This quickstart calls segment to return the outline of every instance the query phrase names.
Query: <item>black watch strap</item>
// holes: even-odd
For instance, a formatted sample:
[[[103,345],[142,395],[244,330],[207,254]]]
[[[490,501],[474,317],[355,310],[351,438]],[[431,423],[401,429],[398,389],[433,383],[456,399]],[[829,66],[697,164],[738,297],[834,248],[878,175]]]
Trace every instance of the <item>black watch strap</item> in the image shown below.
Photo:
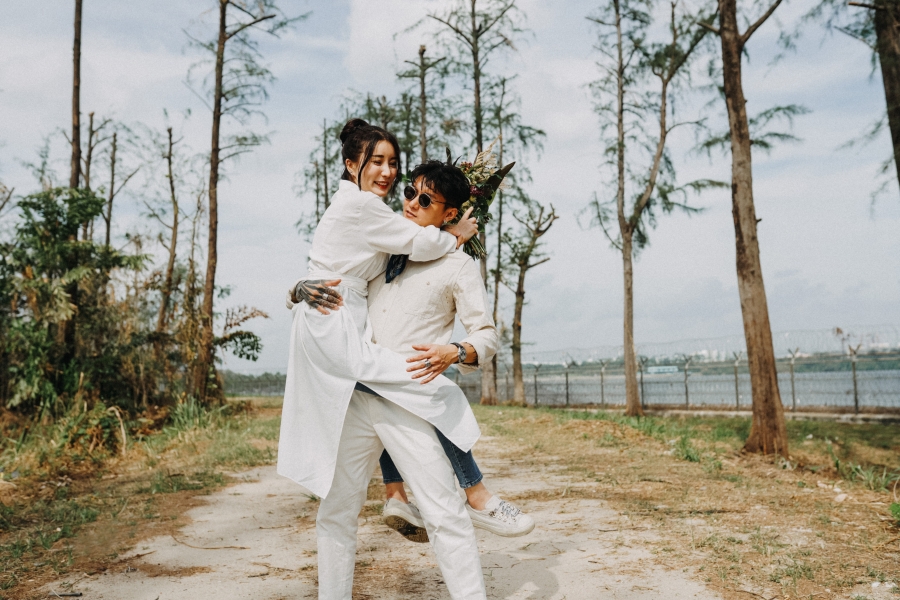
[[[463,364],[467,357],[467,352],[464,346],[463,347],[460,343],[452,342],[450,343],[458,348],[458,364]]]

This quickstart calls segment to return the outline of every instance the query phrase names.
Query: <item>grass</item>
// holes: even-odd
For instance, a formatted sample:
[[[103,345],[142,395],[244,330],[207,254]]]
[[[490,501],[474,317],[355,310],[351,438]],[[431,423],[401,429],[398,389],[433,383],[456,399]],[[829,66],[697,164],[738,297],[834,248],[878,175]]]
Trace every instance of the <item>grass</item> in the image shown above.
[[[229,482],[228,472],[274,461],[279,425],[279,408],[266,401],[235,402],[211,410],[190,402],[177,406],[163,429],[130,436],[124,458],[116,444],[90,446],[100,433],[89,432],[91,419],[68,414],[61,422],[35,428],[20,444],[20,436],[8,437],[0,449],[0,466],[8,477],[14,473],[17,487],[9,505],[0,504],[0,600],[26,596],[26,587],[32,589],[75,568],[91,569],[92,561],[109,562],[123,549],[137,541],[147,527],[154,531],[172,525],[197,494],[205,494]],[[74,545],[75,539],[84,528],[101,533],[99,546],[85,551],[84,544]]]
[[[653,551],[672,560],[698,560],[710,582],[728,589],[739,585],[780,586],[780,594],[816,594],[827,586],[849,592],[856,583],[895,579],[896,545],[881,546],[900,533],[900,504],[891,496],[900,464],[900,432],[893,426],[788,421],[791,460],[775,460],[738,454],[750,428],[748,418],[631,418],[613,413],[475,406],[484,432],[499,437],[514,459],[538,471],[556,464],[573,482],[560,490],[538,490],[518,500],[552,501],[600,498],[629,519],[648,520],[661,535]],[[212,411],[188,402],[175,408],[163,428],[130,435],[122,458],[115,416],[104,410],[72,415],[22,436],[22,429],[7,428],[0,450],[0,470],[7,481],[16,472],[18,485],[12,506],[0,505],[0,599],[21,597],[26,587],[31,589],[74,568],[89,571],[88,558],[106,565],[143,535],[178,526],[177,517],[191,506],[190,499],[228,483],[228,472],[274,461],[280,422],[278,401],[236,401]],[[84,532],[109,531],[115,538],[90,552],[73,544]],[[852,502],[834,503],[836,481],[853,498]],[[795,539],[801,529],[809,543],[799,547]],[[684,525],[699,518],[706,526]]]
[[[765,590],[764,597],[792,597],[828,596],[824,589],[850,594],[855,585],[880,581],[878,573],[888,573],[887,579],[897,581],[896,563],[900,558],[900,506],[892,495],[896,474],[900,472],[900,430],[892,425],[789,421],[790,460],[740,454],[751,423],[744,418],[625,417],[617,413],[479,406],[474,409],[484,432],[498,437],[510,460],[535,471],[551,469],[571,481],[565,488],[572,500],[598,499],[625,517],[650,526],[659,538],[647,542],[652,553],[667,556],[670,568],[694,566],[728,600],[747,597],[746,589]],[[562,490],[534,490],[509,499],[516,501],[559,502]]]

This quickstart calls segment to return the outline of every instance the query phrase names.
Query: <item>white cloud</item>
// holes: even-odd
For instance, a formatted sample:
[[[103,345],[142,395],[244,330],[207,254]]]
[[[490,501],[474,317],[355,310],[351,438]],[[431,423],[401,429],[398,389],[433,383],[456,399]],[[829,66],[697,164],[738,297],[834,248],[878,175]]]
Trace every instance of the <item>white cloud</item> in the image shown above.
[[[825,328],[844,323],[896,322],[900,295],[900,208],[895,184],[871,212],[870,196],[878,163],[891,153],[887,138],[857,151],[836,150],[885,110],[879,79],[870,80],[867,49],[850,38],[809,35],[794,54],[769,67],[775,31],[767,26],[751,40],[751,62],[745,67],[745,89],[751,113],[774,104],[803,103],[815,112],[796,120],[796,133],[805,141],[753,157],[763,267],[775,329]],[[220,268],[218,281],[236,286],[228,304],[251,304],[270,312],[273,319],[253,325],[266,344],[259,364],[228,362],[246,370],[283,370],[290,319],[282,304],[285,287],[304,269],[307,246],[292,228],[303,207],[290,188],[323,117],[333,117],[338,98],[348,89],[389,94],[400,88],[393,76],[403,60],[414,58],[425,33],[396,34],[419,20],[434,3],[423,0],[352,1],[314,4],[310,19],[279,40],[265,40],[262,48],[278,80],[265,107],[273,142],[228,168],[229,178],[221,190]],[[559,3],[519,0],[535,35],[521,44],[519,53],[491,65],[495,69],[517,74],[525,122],[548,131],[542,159],[529,158],[535,198],[553,202],[562,216],[545,239],[553,260],[529,273],[524,335],[533,350],[621,343],[622,262],[598,230],[582,230],[575,217],[594,191],[605,193],[597,168],[601,161],[598,126],[585,85],[596,77],[594,34],[584,16],[594,10],[594,1],[576,0]],[[188,142],[198,150],[208,145],[208,114],[180,83],[194,58],[181,31],[201,9],[171,0],[144,6],[97,0],[86,20],[83,108],[160,126],[163,107],[175,112],[191,105],[196,112],[187,127]],[[663,217],[635,266],[636,333],[639,343],[740,333],[741,323],[734,268],[734,238],[728,191],[715,191],[693,201],[709,209],[701,215]],[[41,15],[15,4],[4,6],[0,29],[0,143],[0,177],[25,192],[33,184],[14,159],[31,157],[42,136],[68,123],[71,64],[71,13],[45,5]],[[676,135],[672,148],[683,180],[706,177],[728,180],[729,159],[687,155],[695,140]],[[121,199],[119,231],[145,223],[133,201]],[[724,124],[718,113],[711,125]]]

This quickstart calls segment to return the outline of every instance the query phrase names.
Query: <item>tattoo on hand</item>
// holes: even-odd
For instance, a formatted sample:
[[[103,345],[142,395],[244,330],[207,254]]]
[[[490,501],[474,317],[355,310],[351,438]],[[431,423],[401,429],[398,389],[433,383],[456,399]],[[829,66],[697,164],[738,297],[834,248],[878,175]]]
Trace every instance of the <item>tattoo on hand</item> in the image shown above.
[[[304,302],[313,307],[321,307],[333,309],[339,308],[337,303],[341,300],[340,294],[334,290],[324,285],[325,280],[305,280],[298,283],[292,291],[292,299],[295,303]]]

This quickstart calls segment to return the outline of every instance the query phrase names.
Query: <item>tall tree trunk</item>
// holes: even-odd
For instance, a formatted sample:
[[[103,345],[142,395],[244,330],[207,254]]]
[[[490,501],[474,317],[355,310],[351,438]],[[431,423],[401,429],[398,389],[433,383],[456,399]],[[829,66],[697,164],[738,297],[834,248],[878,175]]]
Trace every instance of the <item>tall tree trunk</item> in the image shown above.
[[[499,189],[496,194],[497,210],[497,221],[496,270],[494,275],[493,298],[493,310],[492,315],[494,323],[498,325],[499,311],[499,291],[502,279],[501,267],[502,263],[503,203],[503,192]],[[498,164],[503,166],[503,157],[505,142],[503,128],[503,112],[505,99],[506,83],[505,78],[501,83],[501,92],[497,110],[498,136],[500,145],[498,151]],[[498,361],[496,353],[491,362],[491,374],[496,395],[498,371]]]
[[[476,153],[481,153],[483,149],[483,118],[481,100],[481,72],[479,38],[481,33],[478,26],[476,8],[477,0],[470,0],[471,42],[471,52],[473,68],[472,76],[474,97],[473,102]],[[486,361],[482,366],[482,380],[481,405],[497,405],[497,396],[493,365],[493,361]],[[488,281],[487,262],[487,255],[480,262],[482,278],[486,286]],[[486,232],[479,232],[479,238],[483,246],[487,249]]]
[[[614,0],[616,36],[617,66],[616,74],[617,86],[617,185],[616,199],[617,214],[622,243],[621,248],[623,263],[624,297],[623,326],[623,346],[625,370],[626,405],[625,414],[629,416],[644,416],[638,391],[637,368],[634,340],[633,309],[633,235],[636,224],[631,221],[625,212],[625,186],[626,182],[625,161],[625,128],[624,124],[625,106],[625,62],[624,58],[621,8],[619,0]]]
[[[94,130],[94,112],[89,112],[89,125],[87,149],[86,155],[84,159],[83,180],[85,189],[91,191],[91,176],[92,156],[94,147],[93,140],[96,132]],[[87,240],[90,226],[92,239],[92,221],[85,221],[82,226],[82,239]]]
[[[522,320],[525,292],[525,278],[527,267],[520,266],[515,297],[514,315],[512,325],[512,351],[513,367],[514,389],[514,403],[524,405],[526,400],[521,357],[521,351],[522,345],[521,340]]]
[[[623,344],[626,389],[626,402],[625,415],[630,416],[644,416],[640,396],[638,392],[637,373],[637,364],[634,339],[633,282],[633,237],[631,231],[623,232],[622,239],[623,272],[624,282],[624,346]]]
[[[73,55],[72,113],[71,164],[69,188],[79,188],[81,171],[80,120],[80,72],[81,50],[82,16],[82,0],[75,0]],[[77,313],[62,324],[63,358],[63,364],[68,365],[76,356],[76,325]],[[79,291],[77,282],[72,282],[66,286],[66,291],[72,304],[77,307],[79,303]],[[78,235],[77,230],[70,239],[77,240]]]
[[[71,161],[70,187],[75,188],[79,187],[81,171],[80,118],[80,73],[81,51],[82,19],[82,8],[83,0],[75,0],[73,59],[72,111]]]
[[[426,45],[420,45],[419,52],[419,65],[420,101],[420,156],[422,164],[427,161],[427,106],[426,83],[426,75],[427,67],[425,59]]]
[[[476,153],[481,153],[483,149],[483,117],[481,103],[481,72],[479,39],[481,33],[477,24],[476,4],[478,0],[470,0],[471,38],[471,52],[473,67],[473,107],[475,127],[475,135]],[[486,257],[481,260],[481,271],[483,279],[487,283],[487,264]],[[486,248],[486,234],[482,231],[479,235],[482,245]]]
[[[501,191],[497,191],[498,215],[497,223],[498,231],[496,251],[497,255],[496,267],[497,271],[494,278],[493,301],[493,306],[492,317],[496,327],[500,328],[498,324],[499,314],[499,290],[501,283],[501,273],[502,259],[501,244],[502,228],[503,206],[503,195]],[[495,354],[491,361],[490,374],[492,378],[495,392],[496,395],[498,370],[498,354]],[[502,166],[502,149],[500,155],[500,163]],[[508,390],[505,390],[507,397],[503,399],[508,400]]]
[[[330,206],[330,202],[327,167],[328,163],[327,119],[323,119],[323,161],[322,165],[324,198],[324,205],[326,210]]]
[[[83,173],[84,187],[89,190],[91,189],[91,175],[92,159],[94,147],[93,138],[99,134],[94,128],[94,112],[89,112],[89,126],[87,152],[84,161],[84,168]]]
[[[213,362],[213,334],[215,279],[217,264],[217,238],[218,210],[217,199],[220,159],[220,128],[222,112],[223,90],[223,74],[225,47],[227,39],[227,13],[228,1],[219,0],[219,27],[216,56],[211,141],[209,185],[208,191],[209,203],[209,221],[207,266],[203,301],[201,311],[201,341],[197,363],[197,371],[195,375],[195,387],[198,398],[204,402],[207,397],[207,387]]]
[[[477,24],[476,4],[478,0],[470,0],[471,36],[472,43],[471,48],[473,67],[474,113],[476,150],[479,154],[483,149],[483,117],[481,107],[481,73],[479,39],[481,33]]]
[[[111,147],[111,163],[110,186],[108,195],[106,211],[104,216],[105,226],[105,246],[109,250],[111,241],[111,217],[115,192],[115,186],[117,142],[117,133],[113,133]]]
[[[783,409],[778,387],[776,366],[767,303],[761,267],[757,234],[757,226],[752,187],[751,141],[742,84],[741,62],[744,40],[738,29],[736,0],[719,0],[724,92],[731,136],[733,217],[736,239],[736,265],[752,390],[752,404],[753,416],[750,434],[744,446],[745,451],[789,455]]]
[[[897,176],[900,182],[900,29],[900,8],[895,1],[887,0],[881,0],[875,12],[874,19],[876,38],[876,50],[878,54],[882,74],[887,110],[888,122],[891,135]]]
[[[161,335],[166,331],[169,307],[173,288],[173,277],[176,258],[179,221],[179,208],[174,178],[173,159],[173,132],[171,127],[167,128],[168,140],[166,157],[167,167],[167,174],[169,182],[170,200],[173,213],[171,231],[171,237],[167,248],[169,255],[161,293],[161,297],[156,332]]]
[[[315,195],[316,203],[315,210],[316,220],[316,224],[318,224],[321,218],[321,200],[320,173],[318,161],[314,161],[315,179]]]

